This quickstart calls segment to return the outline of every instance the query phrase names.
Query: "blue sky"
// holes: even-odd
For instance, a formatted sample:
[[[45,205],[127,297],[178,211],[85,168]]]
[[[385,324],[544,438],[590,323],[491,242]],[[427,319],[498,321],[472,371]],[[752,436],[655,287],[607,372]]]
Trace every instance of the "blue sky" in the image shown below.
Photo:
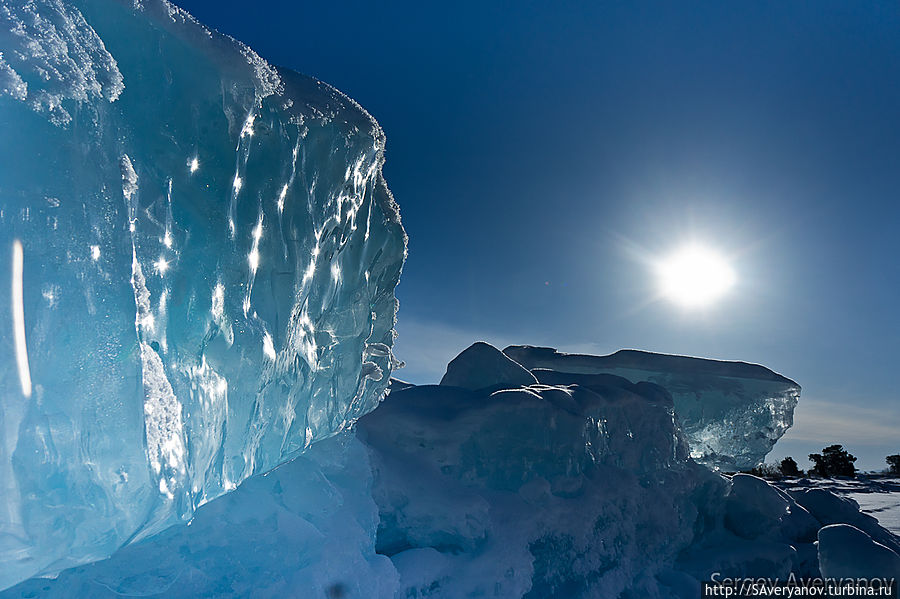
[[[794,427],[769,458],[792,454],[804,468],[807,454],[835,441],[846,445],[864,468],[884,468],[884,455],[900,452],[900,315],[900,8],[894,2],[526,2],[437,4],[349,2],[314,3],[189,0],[179,3],[202,21],[248,44],[271,62],[321,78],[357,99],[384,127],[388,139],[385,175],[400,205],[410,239],[409,256],[397,294],[401,301],[397,354],[409,365],[396,376],[421,383],[438,381],[448,360],[472,342],[548,344],[565,350],[604,353],[627,347],[762,363],[802,384],[803,392]],[[690,240],[698,240],[730,257],[739,280],[733,291],[712,307],[691,312],[658,299],[657,283],[646,259],[664,255]]]

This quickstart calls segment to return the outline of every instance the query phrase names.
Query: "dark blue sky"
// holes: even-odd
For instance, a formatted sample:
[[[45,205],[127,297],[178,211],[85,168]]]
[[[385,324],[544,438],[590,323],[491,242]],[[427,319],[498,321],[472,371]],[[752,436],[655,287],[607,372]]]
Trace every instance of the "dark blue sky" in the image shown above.
[[[448,360],[473,341],[548,344],[564,349],[605,353],[624,347],[760,362],[798,381],[804,389],[794,428],[770,457],[793,454],[804,467],[806,454],[834,441],[846,444],[865,468],[884,468],[883,455],[900,452],[900,315],[900,10],[896,2],[514,2],[402,3],[187,0],[179,3],[203,22],[250,45],[267,60],[326,80],[359,101],[384,126],[388,141],[385,174],[399,204],[410,239],[408,259],[398,293],[401,303],[397,353],[409,366],[397,376],[422,383],[438,381]],[[737,287],[713,308],[691,313],[656,299],[656,280],[640,256],[661,256],[694,237],[734,258]]]

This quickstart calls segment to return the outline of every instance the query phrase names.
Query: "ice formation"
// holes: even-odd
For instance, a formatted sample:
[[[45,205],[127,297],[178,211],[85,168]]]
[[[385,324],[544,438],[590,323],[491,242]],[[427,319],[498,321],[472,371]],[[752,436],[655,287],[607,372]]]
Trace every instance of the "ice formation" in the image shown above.
[[[174,526],[155,536],[117,551],[110,559],[63,571],[56,579],[34,578],[0,593],[3,599],[34,597],[50,599],[115,599],[123,597],[195,598],[246,597],[262,598],[309,597],[328,599],[393,599],[399,577],[388,556],[376,554],[374,542],[379,513],[371,495],[371,471],[365,448],[348,431],[317,443],[296,459],[265,474],[245,481],[237,490],[198,508],[189,526]]]
[[[860,512],[854,502],[813,487],[783,491],[751,475],[722,476],[692,460],[674,414],[671,394],[652,382],[633,383],[612,375],[570,375],[558,371],[559,383],[493,383],[470,390],[462,386],[393,384],[386,402],[359,420],[358,427],[316,444],[299,458],[200,508],[190,527],[177,527],[119,551],[109,560],[63,572],[56,580],[32,579],[0,595],[5,597],[270,597],[301,596],[356,599],[417,597],[592,598],[612,597],[693,598],[700,596],[700,581],[745,576],[779,578],[827,575],[891,577],[900,551],[900,539]],[[481,344],[457,357],[455,369],[481,374],[500,350]]]
[[[472,346],[453,361],[440,385],[417,386],[393,381],[388,399],[373,412],[389,383],[397,282],[405,251],[405,234],[381,173],[384,139],[378,125],[355,103],[323,83],[271,67],[245,46],[208,30],[165,0],[0,1],[0,236],[10,289],[0,298],[0,416],[0,590],[0,597],[393,597],[698,597],[701,579],[741,576],[896,575],[900,541],[852,502],[815,487],[780,490],[750,475],[723,476],[710,469],[756,465],[790,424],[800,387],[761,366],[625,351],[609,356],[567,356],[549,348]]]
[[[0,301],[0,497],[0,589],[34,575],[104,558],[118,548],[191,518],[197,507],[344,429],[377,405],[389,382],[396,302],[393,292],[405,254],[405,237],[396,207],[381,175],[384,137],[377,123],[356,103],[324,83],[270,66],[244,45],[207,29],[165,0],[122,2],[110,0],[0,0],[0,255],[6,288]]]
[[[711,467],[733,472],[751,468],[761,463],[777,441],[793,423],[793,412],[800,396],[800,385],[760,365],[660,354],[634,350],[622,350],[607,356],[594,356],[560,353],[550,348],[512,346],[503,350],[505,354],[534,373],[540,381],[553,384],[568,377],[574,382],[590,380],[589,376],[602,374],[622,376],[632,382],[647,381],[659,384],[672,395],[681,430],[687,438],[693,459]]]
[[[524,386],[537,384],[537,379],[526,369],[506,356],[496,348],[484,342],[477,342],[468,348],[448,364],[447,370],[440,383],[445,386],[455,386],[473,390],[479,389]]]

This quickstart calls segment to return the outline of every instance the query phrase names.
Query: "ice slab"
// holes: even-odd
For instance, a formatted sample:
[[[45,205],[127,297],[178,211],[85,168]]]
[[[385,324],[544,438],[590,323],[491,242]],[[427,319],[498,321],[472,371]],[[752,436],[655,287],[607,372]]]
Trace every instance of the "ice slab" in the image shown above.
[[[485,342],[476,342],[461,353],[448,364],[446,373],[441,380],[440,385],[458,386],[472,390],[493,387],[511,387],[532,385],[539,381],[526,369],[512,360],[495,347]]]
[[[103,558],[117,548],[190,518],[197,507],[345,428],[376,405],[388,385],[396,308],[394,290],[405,254],[405,237],[395,204],[381,174],[385,138],[376,122],[357,104],[325,83],[272,67],[243,44],[209,30],[166,0],[123,2],[108,0],[1,0],[0,13],[0,268],[6,288],[0,295],[0,504],[0,589],[28,577]]]
[[[510,346],[503,350],[509,357],[530,370],[541,380],[561,382],[567,373],[579,376],[616,375],[633,382],[648,381],[662,386],[672,395],[682,431],[690,444],[691,454],[695,460],[711,467],[729,471],[749,469],[761,463],[777,441],[793,423],[793,412],[800,396],[800,385],[760,365],[660,354],[634,350],[622,350],[607,356],[595,356],[561,353],[551,348],[524,346]]]

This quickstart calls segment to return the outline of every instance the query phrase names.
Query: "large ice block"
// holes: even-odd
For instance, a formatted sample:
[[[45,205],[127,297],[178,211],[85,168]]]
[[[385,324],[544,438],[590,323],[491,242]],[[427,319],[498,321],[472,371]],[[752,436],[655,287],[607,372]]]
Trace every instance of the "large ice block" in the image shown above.
[[[271,66],[241,43],[209,30],[165,0],[0,1],[0,272],[0,589],[28,577],[105,557],[118,547],[188,519],[199,505],[228,491],[250,475],[270,469],[347,426],[376,406],[388,383],[396,308],[394,291],[405,254],[405,236],[395,204],[381,174],[385,138],[376,122],[356,103],[325,83]]]
[[[697,598],[703,579],[817,577],[841,568],[840,576],[889,576],[900,541],[849,500],[843,500],[805,479],[787,493],[752,475],[719,475],[690,459],[668,393],[654,383],[633,383],[612,374],[557,374],[568,379],[553,385],[514,378],[482,384],[500,350],[481,343],[457,357],[453,369],[477,389],[453,385],[416,386],[395,381],[384,404],[360,419],[357,427],[315,445],[302,456],[199,508],[190,527],[177,527],[119,550],[110,559],[64,571],[54,580],[35,578],[0,592],[0,599],[116,598],[123,596],[172,598],[317,597],[356,599],[493,597],[497,598],[608,597]],[[851,524],[857,538],[850,545],[868,559],[848,560],[841,544],[848,534],[826,538],[834,523]]]
[[[793,412],[799,399],[800,385],[760,365],[654,353],[636,350],[622,350],[607,356],[598,356],[560,353],[553,349],[528,346],[510,346],[503,350],[509,357],[532,371],[540,381],[549,384],[582,383],[585,376],[616,375],[635,383],[642,381],[653,382],[663,387],[672,395],[680,427],[690,445],[692,457],[703,464],[728,471],[748,469],[761,463],[777,441],[793,425]]]

